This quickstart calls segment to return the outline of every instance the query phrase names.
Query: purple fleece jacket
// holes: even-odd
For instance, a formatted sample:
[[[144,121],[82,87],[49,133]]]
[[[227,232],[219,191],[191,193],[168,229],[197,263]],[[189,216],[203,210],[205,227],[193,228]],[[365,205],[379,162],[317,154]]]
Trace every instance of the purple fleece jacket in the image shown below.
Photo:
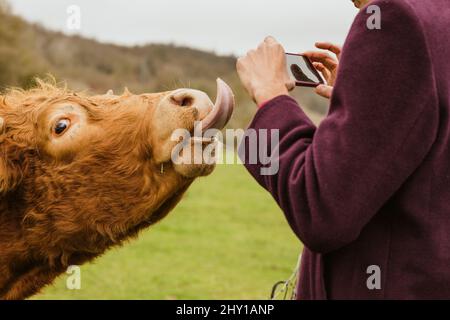
[[[450,298],[450,48],[450,0],[379,0],[371,3],[381,8],[381,30],[369,30],[365,24],[370,15],[363,11],[357,16],[344,46],[329,113],[319,127],[315,127],[295,101],[287,96],[280,96],[270,101],[258,111],[250,126],[251,129],[279,129],[278,157],[273,152],[271,161],[279,161],[279,172],[274,175],[261,175],[261,168],[269,166],[260,163],[248,165],[249,153],[245,154],[246,167],[256,180],[271,193],[283,211],[292,229],[304,245],[298,289],[298,299],[413,299]],[[249,151],[248,139],[241,147],[246,146]],[[378,273],[381,282],[375,281]]]

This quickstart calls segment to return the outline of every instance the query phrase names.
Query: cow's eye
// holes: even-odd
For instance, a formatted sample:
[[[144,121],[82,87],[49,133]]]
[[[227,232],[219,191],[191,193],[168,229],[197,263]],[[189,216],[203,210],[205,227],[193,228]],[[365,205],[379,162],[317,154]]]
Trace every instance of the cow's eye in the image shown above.
[[[70,120],[68,119],[61,119],[56,122],[56,123],[53,130],[56,135],[60,135],[62,134],[69,128],[70,124]]]

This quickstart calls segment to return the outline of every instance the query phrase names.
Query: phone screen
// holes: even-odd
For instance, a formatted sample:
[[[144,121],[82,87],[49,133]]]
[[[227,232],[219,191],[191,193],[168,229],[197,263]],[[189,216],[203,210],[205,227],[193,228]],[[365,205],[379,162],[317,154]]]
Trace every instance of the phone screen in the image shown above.
[[[300,55],[287,53],[286,56],[288,73],[291,78],[296,81],[297,86],[307,86],[314,87],[324,83],[323,79],[318,72],[314,67],[307,57]]]

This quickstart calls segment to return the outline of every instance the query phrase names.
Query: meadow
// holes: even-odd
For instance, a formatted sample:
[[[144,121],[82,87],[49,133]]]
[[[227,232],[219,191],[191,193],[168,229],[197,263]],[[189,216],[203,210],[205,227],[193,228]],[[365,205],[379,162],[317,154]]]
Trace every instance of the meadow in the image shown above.
[[[290,276],[296,264],[301,245],[291,231],[282,213],[269,194],[254,181],[242,165],[219,165],[211,176],[198,179],[187,192],[184,198],[172,213],[164,220],[141,233],[138,239],[131,240],[122,247],[113,249],[93,262],[81,267],[81,290],[69,290],[66,286],[67,275],[62,275],[53,285],[46,288],[34,299],[268,299],[273,284]]]

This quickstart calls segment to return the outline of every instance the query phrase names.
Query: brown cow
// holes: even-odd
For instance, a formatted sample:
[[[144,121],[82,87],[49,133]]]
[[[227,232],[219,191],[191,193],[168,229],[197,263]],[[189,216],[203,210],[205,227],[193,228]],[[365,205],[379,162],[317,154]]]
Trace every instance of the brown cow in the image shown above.
[[[0,291],[1,299],[22,299],[38,292],[40,288],[50,283],[70,265],[80,265],[100,255],[107,249],[138,233],[142,229],[158,221],[170,212],[195,178],[209,174],[214,169],[212,164],[175,164],[171,159],[172,150],[177,143],[170,138],[174,129],[183,128],[193,132],[195,122],[200,121],[204,128],[223,128],[231,115],[234,102],[230,88],[218,79],[218,96],[215,106],[204,92],[187,89],[155,94],[132,95],[127,90],[122,96],[106,95],[89,97],[40,81],[37,87],[28,91],[12,90],[0,97]],[[211,143],[212,139],[202,139],[203,147]]]

